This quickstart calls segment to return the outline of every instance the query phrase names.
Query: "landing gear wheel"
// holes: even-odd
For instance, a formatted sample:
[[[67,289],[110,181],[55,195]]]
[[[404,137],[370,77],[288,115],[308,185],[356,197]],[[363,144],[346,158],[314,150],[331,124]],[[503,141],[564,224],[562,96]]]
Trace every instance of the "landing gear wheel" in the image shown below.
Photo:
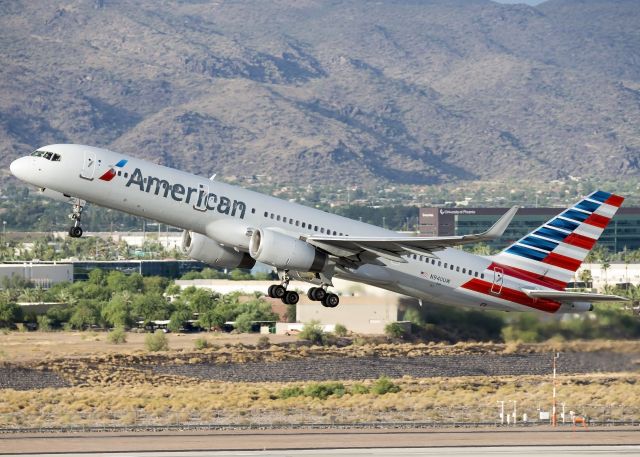
[[[322,305],[329,308],[334,308],[338,306],[339,302],[339,298],[336,294],[330,293],[325,295],[325,296],[322,300]]]
[[[319,288],[313,288],[316,289],[312,292],[313,300],[318,301],[323,301],[327,295],[327,293],[323,288],[317,287]]]
[[[293,291],[287,291],[281,299],[284,304],[289,305],[294,305],[298,303],[299,299],[299,295],[297,292]]]
[[[69,230],[69,236],[73,238],[79,238],[81,237],[83,233],[83,229],[79,226],[72,226]]]
[[[285,295],[287,291],[285,287],[281,285],[274,285],[272,290],[273,298],[278,298],[282,299]]]
[[[273,290],[275,286],[276,285],[270,285],[268,289],[268,296],[272,298],[277,298],[274,295]]]

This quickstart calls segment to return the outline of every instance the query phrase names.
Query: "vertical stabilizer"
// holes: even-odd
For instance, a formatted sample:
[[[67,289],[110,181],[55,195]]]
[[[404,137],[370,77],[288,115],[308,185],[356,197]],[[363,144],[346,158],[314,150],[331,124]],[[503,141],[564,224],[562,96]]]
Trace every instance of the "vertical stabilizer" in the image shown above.
[[[506,266],[527,277],[535,279],[538,284],[561,290],[573,279],[575,273],[591,250],[622,203],[625,198],[602,191],[596,191],[584,198],[576,204],[545,223],[492,258],[495,263]]]

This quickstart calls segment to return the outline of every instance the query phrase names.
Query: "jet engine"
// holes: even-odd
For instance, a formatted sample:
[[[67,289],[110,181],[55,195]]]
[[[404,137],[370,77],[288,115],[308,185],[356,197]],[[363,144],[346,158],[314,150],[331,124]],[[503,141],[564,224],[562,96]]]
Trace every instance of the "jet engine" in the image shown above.
[[[327,254],[318,251],[315,247],[301,240],[271,229],[255,229],[250,239],[249,250],[251,257],[258,261],[275,267],[279,269],[294,270],[309,272],[321,272],[324,268],[327,262]]]
[[[217,242],[206,236],[186,230],[184,230],[182,240],[182,249],[185,254],[193,259],[201,261],[213,266],[224,268],[244,268],[249,269],[253,267],[256,261],[245,252],[239,252],[227,247],[221,245]]]

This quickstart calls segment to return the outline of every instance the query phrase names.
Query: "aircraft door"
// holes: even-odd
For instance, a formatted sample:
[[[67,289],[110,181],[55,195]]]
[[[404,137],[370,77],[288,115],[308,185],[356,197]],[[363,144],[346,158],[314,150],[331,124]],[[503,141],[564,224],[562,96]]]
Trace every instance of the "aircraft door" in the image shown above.
[[[494,274],[493,283],[491,289],[491,293],[498,295],[500,294],[503,286],[503,269],[499,267],[494,267]]]
[[[89,180],[93,180],[96,169],[96,154],[92,151],[85,151],[84,154],[82,169],[80,173],[80,177]]]

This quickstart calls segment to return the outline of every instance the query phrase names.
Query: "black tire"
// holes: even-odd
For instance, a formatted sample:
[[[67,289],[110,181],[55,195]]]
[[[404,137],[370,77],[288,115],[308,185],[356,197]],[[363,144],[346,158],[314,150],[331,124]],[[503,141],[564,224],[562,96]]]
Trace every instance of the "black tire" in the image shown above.
[[[287,292],[284,286],[280,285],[274,285],[273,289],[272,290],[274,299],[275,298],[283,298]]]
[[[334,308],[338,306],[339,302],[339,297],[335,294],[330,293],[326,295],[322,301],[323,306],[330,308]]]
[[[272,298],[277,298],[274,295],[273,290],[275,286],[276,285],[270,285],[268,289],[268,296]]]
[[[82,236],[83,232],[82,228],[79,226],[74,226],[70,228],[70,236],[74,238],[79,238]]]
[[[318,301],[323,301],[328,293],[322,288],[318,287],[319,288],[313,288],[315,289],[313,293],[313,300]]]
[[[283,303],[289,305],[294,305],[298,303],[299,299],[299,295],[297,292],[293,291],[286,291],[285,295],[282,298]]]
[[[312,301],[316,301],[314,297],[315,290],[316,288],[314,287],[310,287],[312,288],[308,289],[307,294],[308,299]]]

